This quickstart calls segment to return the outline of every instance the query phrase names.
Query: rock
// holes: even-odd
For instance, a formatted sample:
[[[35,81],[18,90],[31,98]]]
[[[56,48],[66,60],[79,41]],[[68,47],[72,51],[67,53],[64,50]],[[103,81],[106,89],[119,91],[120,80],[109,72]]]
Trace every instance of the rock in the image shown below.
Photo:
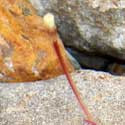
[[[73,93],[65,77],[61,75],[60,77],[53,79],[45,81],[41,81],[26,83],[14,84],[0,83],[0,125],[83,125],[83,117],[85,120],[85,115],[83,116]],[[125,88],[124,84],[125,82],[125,77],[118,77],[102,72],[98,72],[87,70],[78,71],[72,75],[77,87],[80,92],[82,98],[88,107],[95,120],[98,125],[125,125],[125,95],[124,96]]]
[[[67,48],[68,52],[77,60],[83,69],[94,69],[96,70],[108,72],[114,75],[116,75],[125,76],[125,64],[124,64],[125,62],[121,60],[116,60],[115,58],[107,57],[99,56],[95,54],[89,53],[84,52],[84,53],[73,49],[71,48]],[[76,67],[76,69],[80,69],[79,68],[77,63],[75,63],[76,65],[73,64],[74,67]],[[70,61],[73,62],[73,60]]]
[[[73,49],[69,48],[67,48],[68,52],[79,62],[82,67],[82,68],[86,68],[98,70],[105,71],[107,70],[108,72],[107,67],[110,65],[111,61],[110,60],[104,57],[99,57],[101,56],[96,55],[89,53],[91,54],[87,53],[79,52]]]
[[[78,61],[80,60],[77,61],[77,60],[74,55],[73,56],[69,50],[68,52],[68,48],[66,52],[68,57],[68,58],[75,69],[76,70],[82,69],[81,68],[81,67]]]
[[[116,58],[120,59],[125,60],[125,7],[125,1],[123,0],[66,0],[36,0],[30,0],[34,6],[38,9],[40,14],[42,15],[50,11],[54,13],[55,14],[58,27],[61,37],[66,46],[74,48],[84,52],[85,51],[93,53],[98,53],[98,55],[109,55]]]
[[[108,65],[107,70],[108,71],[113,74],[117,75],[121,75],[125,76],[125,64],[114,63],[110,63],[112,64]]]
[[[37,15],[36,11],[28,0],[0,0],[0,81],[3,82],[18,82],[33,81],[43,79],[48,79],[59,75],[63,73],[63,71],[61,67],[54,49],[53,44],[54,41],[58,41],[62,55],[67,66],[69,71],[73,71],[73,67],[69,61],[63,45],[57,33],[53,15],[49,13],[42,18],[41,17]]]

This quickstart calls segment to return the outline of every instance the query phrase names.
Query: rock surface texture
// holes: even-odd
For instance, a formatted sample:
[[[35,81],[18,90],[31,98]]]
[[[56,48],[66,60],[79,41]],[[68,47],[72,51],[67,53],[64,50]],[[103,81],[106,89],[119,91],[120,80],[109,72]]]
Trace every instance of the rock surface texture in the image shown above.
[[[11,82],[32,81],[42,79],[48,79],[54,77],[63,73],[59,62],[54,49],[53,44],[54,41],[58,41],[62,55],[67,65],[69,70],[72,71],[73,69],[72,65],[69,62],[62,43],[57,33],[54,21],[54,19],[53,15],[49,14],[46,15],[42,18],[38,16],[35,10],[32,6],[30,2],[27,1],[29,0],[0,0],[0,81],[3,82]]]
[[[43,15],[44,14],[49,11],[54,13],[56,17],[57,21],[57,23],[61,37],[63,40],[66,46],[74,48],[82,52],[86,51],[91,53],[95,53],[98,55],[108,55],[115,58],[125,60],[125,1],[123,0],[46,0],[30,0],[35,7],[39,10],[39,14]]]
[[[119,74],[119,71],[112,72],[113,71],[109,68],[107,61],[114,64],[114,63],[118,63],[118,68],[122,68],[120,64],[124,65],[125,61],[125,1],[123,0],[36,0],[30,0],[32,4],[36,7],[40,15],[43,15],[48,12],[52,12],[55,15],[56,19],[56,23],[57,23],[61,38],[62,38],[65,45],[66,46],[76,51],[76,53],[72,55],[75,57],[77,53],[77,58],[82,67],[89,68],[93,68],[97,70],[102,70],[110,72],[114,74],[123,75],[125,72],[123,72]],[[81,58],[81,56],[85,56],[88,59]],[[90,61],[92,56],[93,60],[94,58],[94,61]],[[97,62],[101,59],[101,63]],[[88,53],[85,55],[85,51],[86,52]]]
[[[47,81],[41,81],[28,83],[14,84],[6,84],[0,83],[0,125],[85,125],[83,122],[83,117],[77,102],[67,81],[63,75],[57,78]],[[78,71],[72,75],[73,78],[80,92],[82,98],[88,107],[90,112],[93,114],[94,118],[98,125],[125,125],[125,94],[124,96],[125,88],[125,77],[116,77],[102,72],[98,72],[86,70],[87,71]]]

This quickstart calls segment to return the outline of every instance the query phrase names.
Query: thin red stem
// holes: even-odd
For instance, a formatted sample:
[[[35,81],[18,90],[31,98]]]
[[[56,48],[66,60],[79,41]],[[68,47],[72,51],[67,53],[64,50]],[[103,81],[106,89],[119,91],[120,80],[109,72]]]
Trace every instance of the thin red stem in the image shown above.
[[[91,125],[95,125],[97,124],[92,121],[88,120],[84,120],[85,122],[91,124]]]
[[[92,125],[96,125],[96,123],[92,122],[92,117],[84,103],[83,103],[79,93],[76,87],[76,86],[73,81],[71,77],[69,71],[68,73],[67,67],[61,54],[60,48],[57,41],[54,41],[54,46],[56,53],[58,57],[63,70],[65,75],[66,75],[67,80],[68,80],[71,87],[77,99],[82,110],[86,115],[88,120],[85,120],[86,122],[92,124]]]

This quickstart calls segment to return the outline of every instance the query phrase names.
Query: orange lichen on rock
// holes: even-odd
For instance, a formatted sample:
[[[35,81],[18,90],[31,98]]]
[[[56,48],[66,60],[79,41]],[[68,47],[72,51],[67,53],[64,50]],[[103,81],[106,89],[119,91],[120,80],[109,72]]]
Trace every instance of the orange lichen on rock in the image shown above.
[[[57,33],[56,28],[54,24],[54,19],[52,15],[48,14],[42,18],[36,14],[36,11],[28,1],[29,0],[0,0],[0,81],[3,82],[14,82],[33,81],[37,80],[48,79],[59,75],[63,73],[63,70],[62,70],[54,49],[53,46],[53,41],[57,40],[59,44],[61,49],[62,54],[69,71],[73,71],[73,68],[68,59],[63,45]]]

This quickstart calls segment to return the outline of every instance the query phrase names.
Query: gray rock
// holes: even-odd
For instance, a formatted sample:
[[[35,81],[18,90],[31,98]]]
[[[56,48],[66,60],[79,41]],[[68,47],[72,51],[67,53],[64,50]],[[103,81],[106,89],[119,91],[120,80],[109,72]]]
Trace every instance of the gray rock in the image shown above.
[[[79,52],[70,48],[67,49],[72,56],[77,60],[82,67],[83,68],[95,69],[96,70],[107,71],[107,69],[108,65],[112,62],[110,60],[104,57],[103,57],[96,55],[89,53],[91,54],[87,53]]]
[[[66,0],[36,0],[30,0],[35,7],[39,10],[39,14],[43,15],[44,14],[48,12],[51,12],[55,14],[56,19],[58,27],[61,37],[66,45],[77,49],[81,51],[86,51],[94,53],[95,52],[100,54],[109,55],[120,59],[124,59],[125,61],[125,1],[123,0]]]
[[[81,67],[78,61],[80,60],[77,61],[74,57],[75,56],[71,56],[73,55],[68,51],[66,51],[67,56],[69,60],[73,66],[75,70],[79,70]]]
[[[0,83],[0,125],[83,125],[83,118],[85,118],[85,115],[83,116],[73,93],[67,81],[63,75],[59,77],[51,80],[46,81],[42,81],[27,83],[10,84],[4,83]],[[102,72],[98,72],[86,70],[82,71],[78,71],[72,75],[73,78],[80,92],[82,98],[88,107],[90,112],[93,114],[94,118],[98,125],[125,125],[125,94],[124,96],[125,88],[124,84],[125,82],[125,77],[116,77]]]

